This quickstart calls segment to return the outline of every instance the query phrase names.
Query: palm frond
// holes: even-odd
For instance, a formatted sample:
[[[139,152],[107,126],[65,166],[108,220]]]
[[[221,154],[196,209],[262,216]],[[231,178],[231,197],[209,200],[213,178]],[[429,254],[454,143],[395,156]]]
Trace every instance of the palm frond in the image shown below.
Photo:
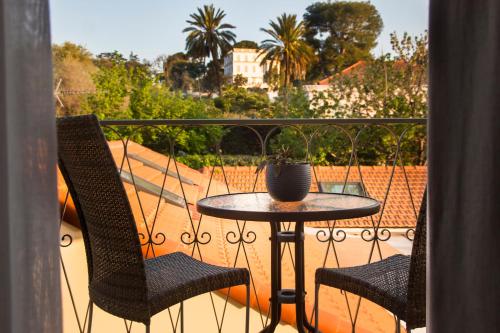
[[[298,22],[296,15],[283,14],[274,21],[270,21],[269,28],[259,29],[267,34],[272,38],[261,41],[259,56],[263,56],[261,64],[269,62],[271,67],[279,64],[280,75],[284,77],[286,86],[291,77],[300,78],[304,76],[308,63],[313,60],[314,53],[311,47],[304,41],[305,27],[302,21]]]

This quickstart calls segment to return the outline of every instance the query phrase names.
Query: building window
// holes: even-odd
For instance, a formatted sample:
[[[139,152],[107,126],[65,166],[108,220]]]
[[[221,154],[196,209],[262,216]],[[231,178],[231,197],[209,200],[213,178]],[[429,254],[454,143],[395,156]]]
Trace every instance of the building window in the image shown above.
[[[244,70],[246,74],[248,72],[248,68],[249,67],[245,66],[245,70]]]
[[[359,182],[346,182],[348,183],[340,182],[319,182],[319,188],[320,192],[331,193],[342,193],[346,194],[359,195],[361,196],[366,195],[364,193],[362,184]],[[344,187],[345,184],[345,189]]]
[[[240,72],[240,66],[236,66],[236,72]]]

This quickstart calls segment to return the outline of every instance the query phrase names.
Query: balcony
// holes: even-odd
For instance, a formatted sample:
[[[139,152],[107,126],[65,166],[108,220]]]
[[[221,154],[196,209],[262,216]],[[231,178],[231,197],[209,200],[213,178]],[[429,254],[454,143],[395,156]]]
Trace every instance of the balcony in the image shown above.
[[[306,263],[307,314],[313,319],[314,270],[320,267],[344,267],[374,262],[397,253],[410,254],[418,211],[427,180],[425,119],[338,119],[226,120],[158,120],[102,121],[102,125],[131,203],[145,257],[152,257],[175,251],[182,251],[200,260],[224,266],[247,267],[251,273],[251,332],[259,332],[269,320],[270,267],[269,246],[269,226],[249,221],[231,221],[199,215],[195,207],[196,201],[207,196],[229,193],[266,191],[263,174],[255,173],[257,162],[281,145],[294,145],[297,154],[307,154],[312,164],[313,178],[311,191],[345,193],[371,196],[381,202],[381,211],[372,217],[337,221],[319,221],[307,223],[305,231]],[[64,332],[84,332],[87,321],[88,299],[85,256],[77,219],[64,183],[59,179],[59,199],[62,207],[61,230],[61,250]],[[331,324],[322,332],[389,332],[395,329],[394,316],[372,302],[326,287],[321,293],[320,317]],[[226,290],[193,298],[185,303],[187,332],[243,332],[244,300],[235,293],[229,297]],[[203,152],[211,158],[202,169],[181,152],[182,141],[188,131],[196,131],[212,144]],[[129,323],[97,310],[93,324],[94,330],[98,332],[122,326],[126,332],[143,332],[142,325]],[[154,317],[151,332],[179,331],[179,307],[174,307]],[[287,244],[282,246],[284,287],[293,284],[294,258],[292,245]],[[283,322],[276,332],[295,332],[293,307],[284,307]],[[244,137],[246,144],[237,146],[233,144],[236,137]],[[293,223],[282,223],[282,229],[294,228]],[[236,166],[242,163],[255,165]]]

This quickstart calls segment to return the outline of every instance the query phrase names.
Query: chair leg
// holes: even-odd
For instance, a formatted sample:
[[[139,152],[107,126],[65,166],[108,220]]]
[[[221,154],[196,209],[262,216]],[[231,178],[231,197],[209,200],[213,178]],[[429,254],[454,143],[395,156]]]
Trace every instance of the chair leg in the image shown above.
[[[318,283],[316,283],[315,288],[315,301],[314,305],[315,321],[315,333],[318,333],[319,331],[319,292],[320,284]]]
[[[184,306],[182,301],[180,304],[180,325],[181,333],[184,333]]]
[[[397,317],[396,316],[397,321],[396,319],[396,333],[401,333],[401,323],[399,318]]]
[[[146,329],[146,333],[150,333],[150,324],[147,324],[145,325]]]
[[[91,333],[92,324],[93,314],[93,302],[91,301],[89,301],[89,315],[88,324],[88,328],[87,332],[90,333]]]
[[[250,306],[250,284],[249,282],[246,286],[246,309],[245,328],[245,333],[249,333],[249,324]]]

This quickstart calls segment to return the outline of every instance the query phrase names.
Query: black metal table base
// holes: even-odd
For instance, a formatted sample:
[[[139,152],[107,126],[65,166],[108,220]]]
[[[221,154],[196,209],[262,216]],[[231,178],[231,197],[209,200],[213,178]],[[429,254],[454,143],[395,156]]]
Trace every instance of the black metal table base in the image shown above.
[[[271,285],[271,303],[270,324],[261,331],[261,333],[273,333],[281,318],[281,310],[282,304],[295,304],[296,310],[296,323],[298,332],[315,332],[314,327],[308,322],[305,311],[305,295],[304,250],[304,222],[295,222],[295,231],[281,231],[281,222],[271,222]],[[286,243],[291,242],[295,243],[295,289],[281,289],[281,283],[282,279],[281,272],[281,243]]]

